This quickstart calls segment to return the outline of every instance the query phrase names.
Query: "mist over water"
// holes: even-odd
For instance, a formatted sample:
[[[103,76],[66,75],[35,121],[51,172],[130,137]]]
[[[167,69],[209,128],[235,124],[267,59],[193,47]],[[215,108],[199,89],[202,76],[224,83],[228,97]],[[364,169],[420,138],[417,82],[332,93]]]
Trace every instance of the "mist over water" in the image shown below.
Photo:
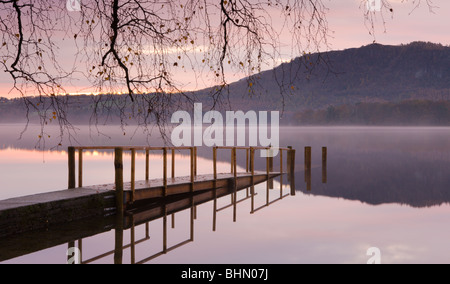
[[[217,231],[212,231],[212,202],[198,206],[195,224],[195,241],[154,259],[148,263],[365,263],[368,259],[366,252],[370,247],[378,247],[382,254],[382,263],[449,263],[450,257],[446,254],[450,232],[446,225],[450,220],[450,128],[437,127],[280,127],[280,147],[292,146],[297,150],[295,179],[297,194],[281,200],[255,213],[250,215],[250,201],[246,200],[238,204],[237,222],[232,222],[232,208],[222,210],[217,216]],[[50,145],[57,129],[52,130],[44,150],[35,149],[40,129],[30,127],[21,140],[17,140],[22,128],[17,125],[2,125],[0,141],[0,199],[65,189],[67,185],[67,147],[71,141],[65,140],[62,147],[51,149]],[[125,133],[117,126],[103,127],[100,135],[93,129],[81,129],[79,135],[72,142],[73,146],[108,145],[160,146],[165,143],[156,133],[150,138],[129,128]],[[85,156],[85,185],[113,183],[113,157],[112,152],[86,151]],[[7,263],[64,263],[66,244],[8,260]],[[87,257],[114,249],[114,232],[109,231],[83,240],[83,254]],[[142,259],[157,251],[161,243],[162,224],[160,219],[151,223],[152,241],[141,245],[136,253]],[[177,213],[175,229],[169,229],[169,243],[175,244],[189,235],[189,212]],[[202,146],[199,150],[199,174],[212,173],[212,149]],[[312,146],[311,190],[307,190],[303,151],[306,146]],[[177,153],[177,175],[189,175],[189,156]],[[152,178],[161,177],[162,159],[158,153],[151,153]],[[230,169],[228,151],[219,155],[219,171],[226,172]],[[326,166],[327,183],[323,183],[321,147],[328,147],[328,158]],[[265,198],[265,183],[257,187],[257,203],[263,206]],[[138,155],[137,179],[143,179],[143,155]],[[271,201],[279,196],[279,178],[270,194]],[[238,156],[238,166],[245,169],[245,158]],[[218,200],[223,207],[229,202],[229,196]],[[144,235],[142,226],[137,228],[136,234]],[[279,159],[275,158],[274,170],[279,168]],[[256,169],[264,169],[265,163],[259,162]],[[97,262],[113,262],[110,257]],[[125,263],[130,251],[124,250]],[[129,159],[125,156],[126,168]],[[284,193],[290,192],[287,185]]]

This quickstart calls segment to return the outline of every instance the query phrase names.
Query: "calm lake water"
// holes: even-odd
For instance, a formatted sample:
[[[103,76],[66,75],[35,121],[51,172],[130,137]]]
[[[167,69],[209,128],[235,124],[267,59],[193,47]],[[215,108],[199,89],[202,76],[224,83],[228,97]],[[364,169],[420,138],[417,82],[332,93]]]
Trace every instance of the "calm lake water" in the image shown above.
[[[450,205],[450,128],[344,127],[286,127],[281,129],[280,146],[292,146],[297,150],[295,183],[296,187],[295,195],[291,195],[286,176],[274,180],[274,189],[269,191],[270,206],[266,206],[266,183],[256,186],[255,205],[259,210],[251,212],[251,201],[245,190],[239,192],[236,216],[234,221],[230,195],[219,198],[215,209],[213,200],[201,204],[194,208],[186,208],[173,215],[154,219],[148,223],[124,229],[123,244],[128,245],[133,238],[136,243],[123,249],[122,262],[171,263],[364,263],[368,262],[367,250],[374,246],[381,250],[381,263],[450,263]],[[0,200],[37,193],[61,190],[67,187],[67,154],[65,150],[69,142],[65,141],[60,149],[48,149],[58,143],[55,130],[46,141],[46,150],[35,149],[39,130],[31,126],[21,140],[16,140],[23,126],[3,125],[0,129]],[[110,218],[76,223],[45,231],[29,233],[0,240],[0,263],[66,263],[68,243],[72,241],[81,248],[82,260],[94,263],[114,263],[116,232],[113,228],[115,220]],[[81,131],[71,144],[96,145],[162,145],[162,141],[128,130],[125,135],[118,127],[106,127],[100,136],[95,129]],[[84,185],[112,183],[114,179],[113,156],[111,152],[87,152],[84,159]],[[198,174],[212,173],[212,149],[200,148]],[[305,180],[303,148],[312,146],[312,167],[309,191]],[[177,157],[176,175],[181,176],[189,175],[189,157],[179,153]],[[151,154],[151,179],[162,175],[162,158],[156,153]],[[219,171],[226,172],[230,170],[229,153],[223,153],[220,157]],[[324,184],[321,152],[323,146],[328,147],[328,157]],[[137,178],[144,179],[144,155],[138,155]],[[245,158],[239,157],[238,165],[245,169]],[[280,163],[275,158],[275,170]],[[167,238],[164,252],[164,234]],[[280,181],[283,185],[280,193]]]

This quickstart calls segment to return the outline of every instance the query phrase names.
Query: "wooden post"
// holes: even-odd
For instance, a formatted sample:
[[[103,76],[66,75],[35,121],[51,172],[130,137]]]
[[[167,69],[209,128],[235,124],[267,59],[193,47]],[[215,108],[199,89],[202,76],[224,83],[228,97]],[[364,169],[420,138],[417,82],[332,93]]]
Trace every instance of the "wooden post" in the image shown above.
[[[197,147],[194,147],[194,176],[197,176],[197,159],[198,161],[197,154]]]
[[[280,156],[280,173],[283,174],[283,151],[281,148],[279,152]]]
[[[246,171],[248,174],[249,170],[249,150],[247,147],[246,152]]]
[[[295,195],[295,159],[296,151],[295,149],[291,149],[290,151],[289,149],[289,154],[290,160],[289,165],[289,172],[290,180],[289,178],[291,190],[291,195]]]
[[[311,166],[311,152],[312,148],[310,147],[305,147],[305,168],[309,168],[310,170]]]
[[[213,150],[213,164],[214,180],[214,185],[216,184],[217,176],[217,147],[214,147]],[[216,186],[213,187],[216,188]]]
[[[271,146],[270,149],[268,151],[268,169],[269,173],[273,172],[273,164],[274,160],[273,155],[273,150]],[[269,189],[273,189],[274,187],[274,180],[272,179],[268,179]]]
[[[194,166],[194,149],[192,146],[190,149],[190,172],[191,188],[191,192],[194,192],[194,173],[195,175]]]
[[[163,196],[166,197],[167,195],[167,149],[168,148],[164,147],[163,152],[163,181],[164,189]]]
[[[237,149],[235,148],[233,148],[233,160],[232,158],[233,164],[233,171],[234,175],[233,186],[233,210],[233,221],[236,222],[237,220]]]
[[[75,166],[75,148],[73,147],[69,147],[68,150],[68,189],[73,189],[76,187]]]
[[[172,156],[171,154],[172,160],[172,179],[176,178],[175,177],[175,149],[172,149]]]
[[[149,150],[146,150],[146,174],[145,173],[146,181],[150,180],[149,179]]]
[[[150,238],[149,229],[150,229],[149,226],[149,222],[146,222],[145,225],[145,229],[146,239],[149,239]]]
[[[78,186],[80,189],[83,185],[83,171],[82,173],[83,165],[83,149],[79,149],[78,156]]]
[[[135,200],[135,176],[136,158],[136,151],[135,149],[131,149],[131,188],[132,195],[131,197],[133,203]]]
[[[326,184],[327,182],[327,149],[328,148],[324,147],[322,149],[322,183]]]
[[[214,233],[216,231],[217,211],[217,147],[213,147],[213,169],[214,179],[213,183],[214,187],[214,196],[213,215],[213,229]]]
[[[124,195],[123,174],[123,149],[121,148],[115,148],[115,159],[114,163],[115,167],[115,175],[116,197],[116,203],[117,211],[118,215],[122,216],[124,212]]]
[[[230,162],[231,168],[230,172],[233,173],[234,167],[233,163],[234,161],[233,156],[234,152],[234,148],[231,148],[231,155]]]
[[[291,171],[291,156],[292,146],[290,146],[286,147],[290,150],[287,150],[287,159],[286,157],[287,163],[287,170],[288,176],[287,174],[288,182],[290,182],[291,174],[292,176]]]
[[[255,168],[254,163],[254,150],[255,150],[252,146],[250,149],[250,168],[252,176],[251,179],[252,183],[251,190],[251,211],[252,215],[254,211],[254,197],[255,193],[254,180],[254,172]]]

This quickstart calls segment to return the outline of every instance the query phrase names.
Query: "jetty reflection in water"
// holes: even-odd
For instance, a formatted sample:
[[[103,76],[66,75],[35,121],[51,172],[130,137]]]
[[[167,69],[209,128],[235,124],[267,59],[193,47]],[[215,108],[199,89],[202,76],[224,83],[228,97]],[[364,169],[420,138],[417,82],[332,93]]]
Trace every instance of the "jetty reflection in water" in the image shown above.
[[[282,183],[287,178],[283,175],[276,179],[276,189],[270,189],[270,183],[266,182],[256,186],[243,189],[236,192],[230,188],[220,188],[193,194],[187,194],[156,199],[137,206],[122,216],[118,215],[79,221],[52,227],[48,230],[34,231],[9,237],[2,241],[2,245],[0,249],[0,263],[21,256],[25,256],[65,244],[67,249],[76,247],[80,253],[80,258],[68,251],[67,263],[79,262],[83,264],[96,263],[127,263],[136,264],[149,263],[156,258],[195,241],[195,223],[197,219],[197,208],[204,205],[209,206],[212,211],[212,219],[211,230],[216,231],[218,227],[218,215],[228,215],[234,222],[238,221],[237,208],[246,205],[249,213],[253,214],[291,195],[295,195],[295,190]],[[101,250],[110,246],[111,250],[102,251],[89,245],[90,239],[100,237],[104,240]],[[142,255],[144,251],[150,251],[157,250],[138,259],[137,254]],[[60,254],[58,258],[48,259],[52,262],[63,259]],[[87,242],[89,249],[84,248]],[[175,232],[171,239],[171,231]],[[175,243],[172,239],[178,239]]]

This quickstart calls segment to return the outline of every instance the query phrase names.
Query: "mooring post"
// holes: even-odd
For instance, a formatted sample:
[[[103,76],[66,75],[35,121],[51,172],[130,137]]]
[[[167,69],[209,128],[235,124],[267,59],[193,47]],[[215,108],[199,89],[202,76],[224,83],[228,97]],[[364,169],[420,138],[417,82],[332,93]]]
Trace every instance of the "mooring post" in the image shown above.
[[[75,167],[75,148],[73,147],[69,147],[68,150],[68,189],[74,189],[76,186]]]
[[[289,178],[291,190],[291,195],[295,195],[295,160],[296,150],[291,148],[290,146],[289,155],[289,175],[287,175],[291,178]]]
[[[291,174],[291,152],[293,148],[291,147],[293,146],[288,146],[286,162],[287,162],[287,170],[288,176],[287,174],[288,182],[290,182]]]
[[[323,147],[322,150],[322,183],[326,184],[327,182],[327,147]]]
[[[124,193],[123,172],[123,149],[121,148],[115,148],[115,157],[114,161],[115,169],[115,175],[116,197],[116,202],[117,212],[119,216],[122,216],[124,212]]]

